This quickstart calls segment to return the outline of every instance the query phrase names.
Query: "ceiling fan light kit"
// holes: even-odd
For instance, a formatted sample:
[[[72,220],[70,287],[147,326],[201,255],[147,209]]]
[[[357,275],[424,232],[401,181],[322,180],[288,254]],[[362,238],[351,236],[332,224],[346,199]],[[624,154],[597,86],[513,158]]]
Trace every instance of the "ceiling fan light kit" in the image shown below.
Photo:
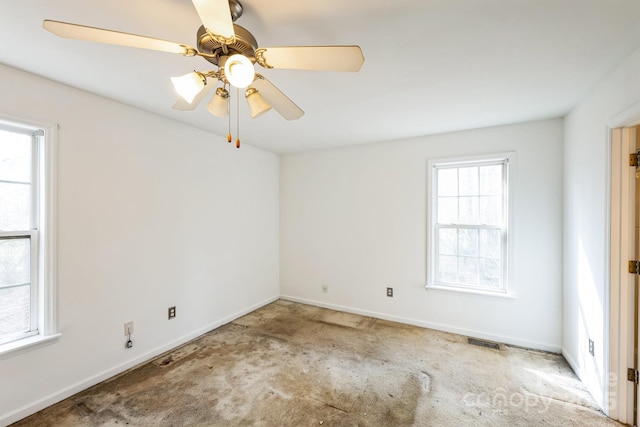
[[[227,90],[222,87],[218,87],[214,95],[211,99],[207,105],[207,109],[212,115],[223,118],[229,116],[229,94]]]
[[[257,89],[253,88],[248,88],[245,92],[245,96],[250,109],[251,114],[251,118],[256,118],[271,110],[272,106],[267,103]]]
[[[178,94],[186,101],[191,104],[196,96],[204,89],[207,82],[205,75],[197,71],[177,77],[171,77],[171,80]]]
[[[209,78],[213,85],[222,82],[207,105],[207,110],[213,115],[219,117],[229,116],[229,98],[228,85],[244,90],[252,118],[256,118],[273,109],[287,120],[297,120],[305,113],[283,93],[263,76],[255,72],[255,63],[266,69],[320,70],[358,72],[365,60],[359,45],[325,46],[260,47],[252,33],[234,23],[242,14],[243,8],[239,0],[191,0],[203,25],[197,31],[197,48],[184,44],[133,34],[52,20],[45,20],[42,27],[60,37],[175,53],[185,56],[200,56],[218,68],[210,71],[195,71],[179,77],[171,78],[176,91],[184,101],[177,100],[172,108],[185,111],[195,109],[209,90],[207,86]]]
[[[243,89],[248,87],[253,81],[255,77],[255,73],[254,66],[248,58],[240,54],[234,54],[226,59],[224,66],[224,76],[229,83],[235,87]]]

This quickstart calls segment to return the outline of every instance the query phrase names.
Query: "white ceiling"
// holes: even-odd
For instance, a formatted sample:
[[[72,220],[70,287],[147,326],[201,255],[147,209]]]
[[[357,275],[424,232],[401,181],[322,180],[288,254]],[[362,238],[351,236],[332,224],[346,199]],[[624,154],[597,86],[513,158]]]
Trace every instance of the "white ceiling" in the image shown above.
[[[261,46],[360,44],[366,60],[358,73],[258,69],[307,113],[297,121],[287,122],[274,111],[252,121],[242,101],[239,126],[243,143],[280,153],[392,140],[423,135],[563,116],[640,44],[640,0],[333,0],[317,1],[279,0],[242,0],[244,14],[236,23],[252,31]],[[191,0],[113,0],[98,2],[79,0],[0,0],[0,62],[5,64],[144,109],[220,135],[220,143],[226,143],[227,121],[208,114],[204,102],[196,111],[182,112],[170,109],[175,99],[169,77],[212,68],[205,59],[60,38],[42,29],[45,18],[151,36],[194,46],[199,21]]]

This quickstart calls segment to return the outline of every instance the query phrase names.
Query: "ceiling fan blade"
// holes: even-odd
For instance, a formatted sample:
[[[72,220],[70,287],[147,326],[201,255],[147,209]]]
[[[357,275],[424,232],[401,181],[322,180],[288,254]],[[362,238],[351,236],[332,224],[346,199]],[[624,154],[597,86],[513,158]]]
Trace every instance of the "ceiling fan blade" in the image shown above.
[[[195,52],[195,49],[185,45],[164,40],[111,30],[92,27],[82,25],[51,20],[44,20],[43,24],[43,28],[60,37],[131,47],[147,49],[179,54],[186,55],[191,51]]]
[[[205,28],[211,33],[226,39],[232,39],[235,35],[233,27],[233,22],[228,0],[192,0],[194,6]]]
[[[189,111],[194,110],[211,91],[217,84],[218,80],[214,78],[211,78],[212,82],[208,80],[203,90],[197,94],[191,103],[189,103],[185,100],[182,97],[178,96],[175,102],[172,106],[173,109],[181,111]]]
[[[301,109],[273,84],[261,75],[256,75],[256,78],[250,86],[258,90],[267,103],[271,105],[276,111],[289,121],[298,119],[304,115],[304,111]]]
[[[350,46],[308,46],[274,47],[261,48],[256,51],[256,59],[259,64],[266,68],[291,69],[318,70],[331,71],[349,71],[354,72],[360,69],[364,61],[364,57],[359,46],[352,45]]]

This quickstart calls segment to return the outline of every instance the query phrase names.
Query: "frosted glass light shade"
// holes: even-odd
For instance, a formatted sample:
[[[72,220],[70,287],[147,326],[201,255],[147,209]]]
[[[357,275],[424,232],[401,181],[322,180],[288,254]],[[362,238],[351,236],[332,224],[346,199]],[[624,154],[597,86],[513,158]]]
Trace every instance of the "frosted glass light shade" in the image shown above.
[[[227,117],[229,114],[229,94],[224,88],[220,87],[216,89],[216,92],[210,101],[207,105],[208,111],[213,115],[219,117]]]
[[[225,77],[230,84],[238,88],[246,88],[253,82],[255,75],[254,66],[248,58],[239,54],[234,54],[227,59],[224,66]]]
[[[206,84],[206,77],[201,73],[195,71],[179,77],[171,77],[172,82],[176,91],[183,99],[189,103],[192,103],[197,94],[203,90]]]
[[[250,88],[246,90],[245,94],[250,110],[252,118],[256,118],[262,115],[273,108],[267,103],[259,92],[254,88]]]

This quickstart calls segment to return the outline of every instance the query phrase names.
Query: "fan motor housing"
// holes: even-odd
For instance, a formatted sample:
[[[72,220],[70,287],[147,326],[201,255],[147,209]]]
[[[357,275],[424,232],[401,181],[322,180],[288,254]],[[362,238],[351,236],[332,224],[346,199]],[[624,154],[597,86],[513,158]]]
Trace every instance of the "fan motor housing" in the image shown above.
[[[235,53],[243,55],[255,63],[255,51],[259,46],[254,36],[246,29],[236,24],[233,24],[235,35],[235,42],[228,44],[223,43],[209,33],[204,26],[200,26],[197,33],[197,45],[198,51],[212,55],[211,57],[205,56],[206,60],[218,66],[218,60],[220,56],[228,56]],[[224,46],[226,46],[227,52],[224,52]]]

